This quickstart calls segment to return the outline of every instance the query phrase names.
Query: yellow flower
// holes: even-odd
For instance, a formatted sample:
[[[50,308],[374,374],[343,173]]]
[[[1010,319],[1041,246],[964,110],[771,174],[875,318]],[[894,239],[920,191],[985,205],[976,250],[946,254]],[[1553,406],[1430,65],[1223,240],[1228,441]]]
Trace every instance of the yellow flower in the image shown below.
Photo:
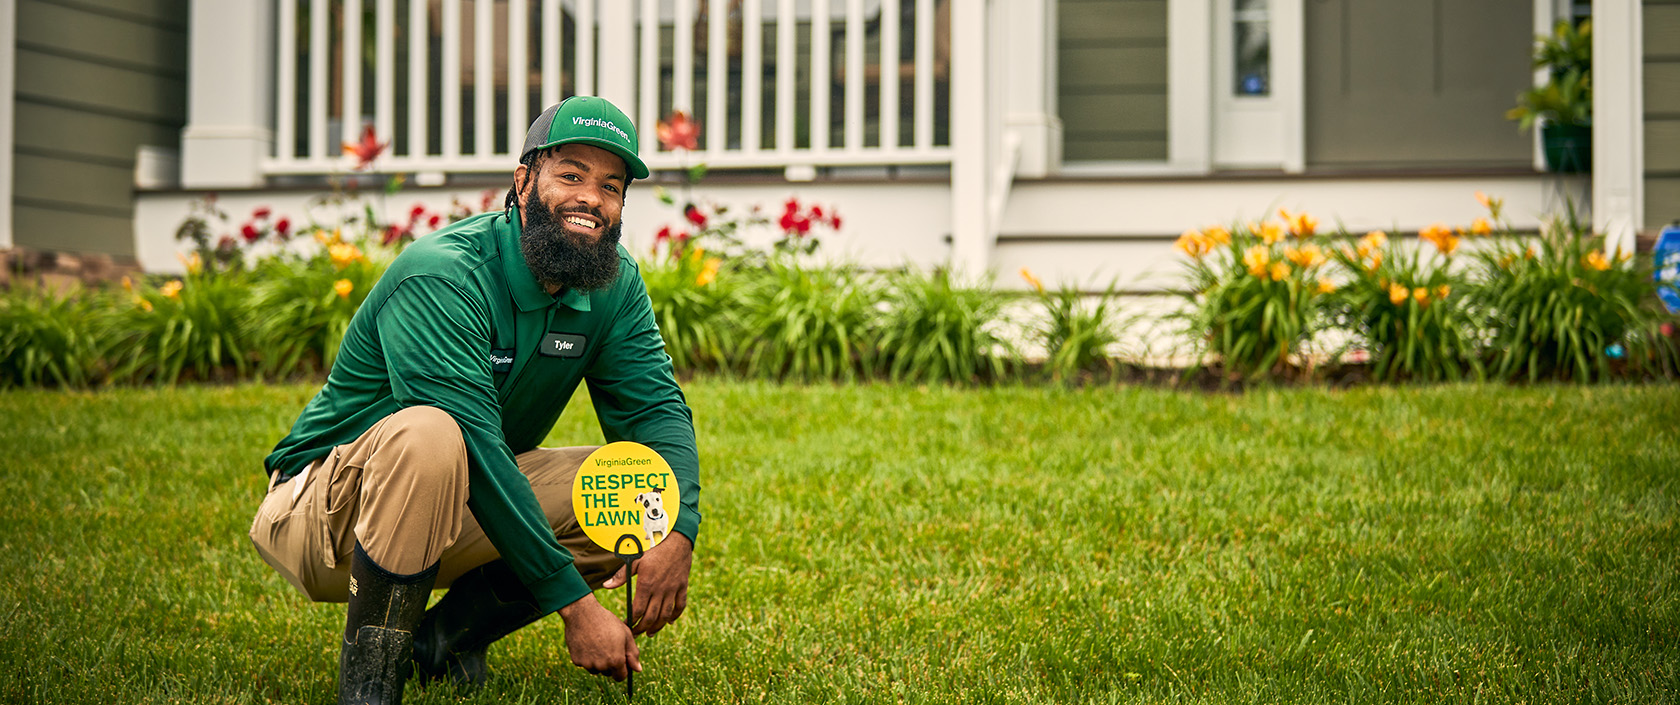
[[[1306,244],[1299,248],[1286,248],[1285,255],[1287,259],[1303,269],[1310,269],[1326,262],[1327,258],[1320,247],[1314,244]]]
[[[1019,271],[1020,276],[1038,292],[1043,293],[1044,289],[1041,281],[1026,267],[1022,267]]]
[[[363,258],[363,254],[355,245],[347,243],[337,243],[328,247],[328,254],[333,264],[337,267],[342,268]]]
[[[1284,228],[1281,224],[1271,221],[1267,221],[1260,224],[1260,228],[1257,234],[1264,243],[1268,245],[1274,244],[1282,240],[1284,233]]]
[[[153,304],[148,300],[143,298],[137,298],[137,305],[143,310],[147,312],[152,312],[154,308]]]
[[[1273,264],[1270,269],[1270,278],[1275,281],[1281,281],[1289,276],[1291,272],[1290,267],[1285,263],[1280,261]]]
[[[1382,265],[1383,261],[1383,254],[1381,250],[1371,251],[1365,262],[1366,270],[1374,271]]]
[[[177,258],[187,270],[189,274],[196,275],[202,271],[203,265],[202,257],[198,253],[194,252],[189,256],[184,253],[177,253]]]
[[[1318,221],[1306,213],[1292,213],[1285,209],[1280,208],[1278,212],[1286,225],[1290,234],[1302,239],[1310,237],[1315,233]]]
[[[1482,217],[1478,217],[1473,220],[1469,230],[1473,234],[1481,236],[1486,236],[1492,234],[1492,227],[1491,222],[1486,218]]]
[[[316,229],[314,236],[315,241],[323,246],[330,246],[341,242],[341,230],[336,228],[331,231],[323,229]]]
[[[1535,259],[1538,254],[1533,245],[1528,245],[1525,249],[1524,255],[1525,259]]]
[[[1619,263],[1624,263],[1630,260],[1633,256],[1631,252],[1624,251],[1620,246],[1618,246],[1616,260]]]
[[[1448,285],[1441,285],[1436,288],[1435,294],[1436,300],[1443,300],[1447,298],[1451,291],[1451,287]]]
[[[1333,293],[1336,289],[1336,285],[1328,278],[1320,278],[1317,283],[1316,293],[1321,294],[1328,294]]]
[[[1184,231],[1175,242],[1175,247],[1192,258],[1198,259],[1210,251],[1209,242],[1201,232],[1192,229]]]
[[[1429,302],[1428,293],[1428,289],[1419,287],[1413,290],[1412,293],[1413,297],[1421,304],[1426,304]]]
[[[1461,239],[1443,224],[1437,223],[1424,228],[1419,234],[1419,238],[1430,242],[1444,255],[1450,256],[1457,248]]]
[[[1266,276],[1268,266],[1270,262],[1270,253],[1268,248],[1259,245],[1248,248],[1244,253],[1243,260],[1250,273],[1258,278]]]
[[[1610,263],[1601,251],[1593,251],[1587,255],[1584,261],[1585,266],[1596,271],[1604,271],[1610,268]]]
[[[1386,245],[1388,239],[1385,232],[1374,230],[1369,232],[1357,242],[1357,251],[1360,258],[1365,258]]]
[[[1492,218],[1498,219],[1503,205],[1503,200],[1490,197],[1485,192],[1477,191],[1474,195],[1480,204],[1489,211]]]
[[[1391,303],[1398,305],[1403,303],[1410,295],[1410,291],[1405,286],[1398,284],[1393,284],[1389,290],[1389,296]]]
[[[125,292],[133,292],[134,288],[133,281],[129,276],[126,275],[121,278],[121,285]]]
[[[1497,264],[1500,269],[1509,269],[1514,262],[1515,258],[1515,254],[1505,254],[1498,259]]]
[[[703,287],[714,281],[719,270],[722,259],[715,257],[705,259],[702,269],[695,279],[696,286]]]
[[[172,280],[161,287],[160,292],[166,297],[172,299],[178,299],[183,287],[183,283],[179,280]]]
[[[334,282],[333,288],[336,294],[341,298],[348,298],[354,289],[354,285],[352,281],[348,279],[341,279]]]
[[[1208,228],[1203,232],[1206,239],[1215,245],[1221,246],[1230,244],[1231,240],[1231,233],[1225,228],[1216,225]]]

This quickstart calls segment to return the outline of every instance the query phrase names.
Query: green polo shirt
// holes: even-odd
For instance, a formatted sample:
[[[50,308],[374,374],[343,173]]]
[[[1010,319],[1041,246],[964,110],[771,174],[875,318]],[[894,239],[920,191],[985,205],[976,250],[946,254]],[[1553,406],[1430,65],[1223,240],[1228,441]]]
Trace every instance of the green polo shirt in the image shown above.
[[[698,530],[698,461],[690,410],[676,382],[638,268],[621,246],[619,277],[610,287],[600,291],[546,294],[525,263],[519,248],[519,223],[506,212],[477,215],[418,240],[395,259],[351,321],[327,381],[265,461],[266,469],[288,478],[402,408],[424,405],[447,410],[461,427],[469,457],[469,507],[492,543],[548,611],[555,611],[590,592],[565,548],[559,545],[514,455],[539,446],[582,381],[586,381],[606,441],[632,440],[653,448],[673,467],[683,505],[672,530],[694,540]]]

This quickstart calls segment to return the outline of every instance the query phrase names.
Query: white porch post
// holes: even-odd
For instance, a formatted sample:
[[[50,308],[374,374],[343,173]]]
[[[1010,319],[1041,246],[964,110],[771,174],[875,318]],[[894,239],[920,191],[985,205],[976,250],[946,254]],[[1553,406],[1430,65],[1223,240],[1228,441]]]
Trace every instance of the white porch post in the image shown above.
[[[993,119],[988,109],[987,26],[988,2],[953,2],[950,28],[952,48],[950,109],[952,153],[952,267],[968,277],[982,277],[989,269],[989,256],[992,249],[988,194],[992,160],[991,147],[988,143],[989,123]]]
[[[600,4],[600,40],[597,44],[599,52],[597,94],[611,102],[629,116],[637,115],[637,72],[635,18],[636,3],[619,0],[614,0]],[[653,126],[637,125],[638,133]]]
[[[187,188],[253,187],[263,184],[262,162],[271,155],[273,140],[271,125],[274,57],[273,0],[230,2],[223,0],[192,0],[190,11],[188,122],[182,133],[182,185]]]
[[[1168,162],[1191,171],[1206,172],[1211,170],[1212,104],[1212,24],[1211,3],[1206,0],[1168,0]]]
[[[1641,8],[1639,1],[1595,3],[1592,34],[1594,62],[1593,81],[1593,228],[1606,236],[1605,246],[1608,253],[1633,251],[1635,234],[1643,222],[1643,125]]]
[[[14,244],[12,207],[13,191],[13,115],[14,105],[16,0],[0,0],[0,250],[10,249]]]
[[[1062,129],[1057,103],[1057,2],[1053,0],[1013,0],[1004,4],[1006,31],[992,34],[1003,38],[1005,59],[1000,68],[1004,75],[1004,129],[1020,136],[1020,150],[1016,175],[1029,178],[1045,176],[1056,171],[1061,163]]]

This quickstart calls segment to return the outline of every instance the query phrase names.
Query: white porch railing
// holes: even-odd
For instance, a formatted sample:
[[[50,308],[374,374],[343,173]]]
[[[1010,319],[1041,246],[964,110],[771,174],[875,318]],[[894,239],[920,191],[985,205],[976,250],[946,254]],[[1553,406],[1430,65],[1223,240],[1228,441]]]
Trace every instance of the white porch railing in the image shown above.
[[[655,170],[703,161],[714,167],[755,167],[938,164],[951,162],[951,8],[952,0],[405,0],[277,0],[273,154],[261,164],[266,175],[342,172],[352,166],[339,144],[358,142],[365,125],[372,125],[380,141],[391,143],[376,165],[381,171],[446,172],[507,171],[535,114],[570,94],[605,95],[637,119],[644,159]],[[696,113],[704,128],[700,149],[687,157],[660,148],[654,124],[673,109]]]

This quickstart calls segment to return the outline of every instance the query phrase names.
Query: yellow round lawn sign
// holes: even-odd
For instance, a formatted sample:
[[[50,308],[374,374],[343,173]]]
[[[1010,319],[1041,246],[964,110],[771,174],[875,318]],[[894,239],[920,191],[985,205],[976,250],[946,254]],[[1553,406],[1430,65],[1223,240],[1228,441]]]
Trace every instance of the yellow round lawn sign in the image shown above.
[[[652,449],[634,442],[616,442],[601,447],[587,457],[575,476],[572,497],[574,513],[585,533],[597,545],[619,554],[640,554],[660,543],[671,531],[681,507],[679,491],[669,464]]]

